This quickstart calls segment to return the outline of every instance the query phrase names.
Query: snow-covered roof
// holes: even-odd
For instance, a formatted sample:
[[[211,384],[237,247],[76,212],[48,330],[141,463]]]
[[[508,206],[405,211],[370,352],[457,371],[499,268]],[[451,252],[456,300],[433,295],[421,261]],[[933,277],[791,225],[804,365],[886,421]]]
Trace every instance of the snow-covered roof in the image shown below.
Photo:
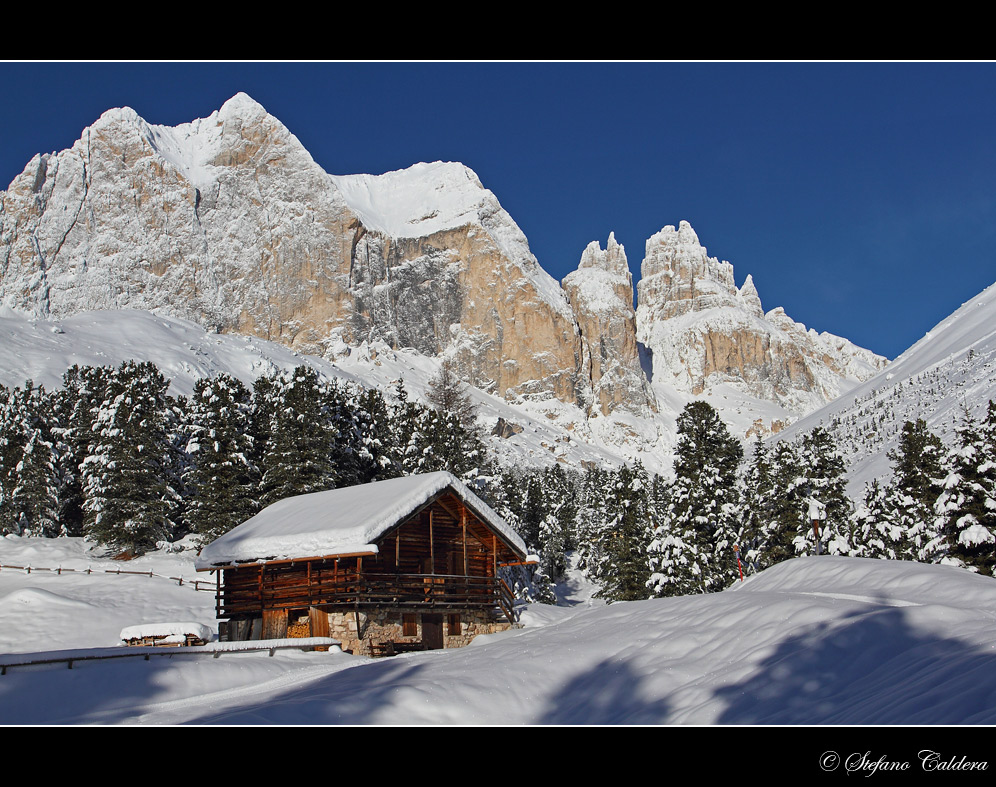
[[[260,562],[308,557],[377,552],[376,539],[401,522],[445,490],[452,490],[490,528],[518,552],[525,554],[525,544],[509,525],[453,475],[447,472],[435,472],[297,496],[278,501],[203,548],[196,562],[198,570],[248,561]]]

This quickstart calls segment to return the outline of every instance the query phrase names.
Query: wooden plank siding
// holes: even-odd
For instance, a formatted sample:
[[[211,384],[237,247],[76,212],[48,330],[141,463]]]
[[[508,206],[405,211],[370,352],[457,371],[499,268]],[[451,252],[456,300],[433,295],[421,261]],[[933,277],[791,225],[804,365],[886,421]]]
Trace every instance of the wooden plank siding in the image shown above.
[[[496,576],[498,564],[520,560],[515,551],[501,540],[454,494],[448,491],[376,540],[379,552],[374,555],[307,558],[220,568],[223,576],[219,584],[217,610],[219,617],[240,618],[262,615],[264,631],[280,624],[268,621],[266,611],[282,611],[286,626],[286,610],[302,608],[339,609],[374,605],[461,608],[506,608],[507,587]]]

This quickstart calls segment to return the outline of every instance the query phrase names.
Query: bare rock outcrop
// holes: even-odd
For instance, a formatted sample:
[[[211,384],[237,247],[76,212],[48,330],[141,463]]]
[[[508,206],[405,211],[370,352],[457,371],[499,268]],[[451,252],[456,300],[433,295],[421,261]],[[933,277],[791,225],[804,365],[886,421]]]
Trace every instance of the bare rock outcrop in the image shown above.
[[[420,164],[403,171],[376,176],[329,176],[285,127],[248,96],[240,93],[209,117],[175,127],[149,125],[130,108],[107,111],[70,150],[35,157],[0,197],[0,304],[44,316],[62,316],[86,310],[134,308],[190,319],[218,330],[250,334],[281,342],[303,352],[332,356],[365,339],[379,339],[428,354],[453,356],[467,381],[501,396],[554,396],[573,403],[577,397],[581,346],[572,314],[558,283],[538,266],[520,229],[469,169],[459,164]]]
[[[641,365],[636,333],[632,278],[623,246],[616,242],[614,234],[610,234],[604,251],[595,240],[583,252],[578,269],[567,276],[562,281],[580,331],[582,354],[582,374],[589,379],[592,398],[591,408],[607,415],[619,408],[638,414],[647,415],[657,410],[656,403]]]
[[[637,336],[653,353],[653,380],[695,395],[723,382],[757,398],[774,402],[800,415],[840,395],[844,379],[862,380],[881,369],[887,360],[831,334],[819,334],[790,319],[780,307],[765,315],[753,280],[749,275],[740,289],[735,286],[732,264],[710,258],[689,223],[682,221],[677,229],[668,225],[648,240],[638,289]]]

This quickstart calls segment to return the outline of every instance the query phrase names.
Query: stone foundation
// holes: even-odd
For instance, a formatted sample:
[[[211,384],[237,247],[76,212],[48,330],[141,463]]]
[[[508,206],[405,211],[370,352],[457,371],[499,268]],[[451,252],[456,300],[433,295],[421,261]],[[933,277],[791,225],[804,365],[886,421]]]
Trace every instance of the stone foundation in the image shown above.
[[[359,612],[359,632],[357,626],[357,613],[353,611],[329,611],[329,636],[339,640],[343,651],[359,655],[371,655],[371,642],[417,643],[423,641],[422,611],[398,609],[373,609]],[[444,648],[464,647],[478,634],[490,634],[506,630],[512,627],[507,621],[496,621],[487,610],[458,610],[436,609],[431,612],[442,615]],[[414,615],[416,626],[416,634],[405,636],[403,617],[405,613]],[[451,624],[452,614],[459,614],[459,632]]]

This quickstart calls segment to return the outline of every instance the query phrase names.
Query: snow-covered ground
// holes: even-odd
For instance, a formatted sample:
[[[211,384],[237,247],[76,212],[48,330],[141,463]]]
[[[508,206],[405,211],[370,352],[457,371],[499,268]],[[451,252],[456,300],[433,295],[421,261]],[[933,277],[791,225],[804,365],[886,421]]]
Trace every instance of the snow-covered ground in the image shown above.
[[[124,724],[989,724],[996,723],[996,580],[950,567],[823,556],[790,560],[722,593],[599,606],[574,597],[571,607],[530,606],[523,611],[521,629],[479,638],[468,648],[372,659],[335,652],[248,652],[92,661],[10,668],[0,679],[0,724]],[[0,565],[35,566],[34,570],[0,568],[0,654],[114,646],[126,626],[182,620],[214,624],[214,594],[192,589],[194,552],[150,555],[125,564],[95,557],[79,539],[0,538]],[[100,574],[116,568],[153,572],[155,576]],[[36,570],[57,567],[93,569],[91,575]],[[591,589],[573,586],[582,598]]]
[[[996,397],[996,287],[995,283],[966,303],[931,329],[926,335],[876,376],[860,384],[822,408],[795,422],[771,440],[794,439],[818,426],[830,427],[837,440],[837,446],[848,463],[849,493],[857,499],[863,496],[865,483],[877,478],[884,481],[890,477],[892,466],[887,454],[897,448],[904,421],[922,418],[929,429],[949,447],[957,444],[956,429],[967,409],[976,420],[984,418],[988,402]]]
[[[438,373],[440,361],[409,350],[393,350],[381,343],[363,344],[335,363],[315,356],[302,355],[279,344],[253,337],[211,333],[190,321],[159,316],[140,310],[94,311],[54,320],[32,318],[0,306],[0,384],[13,388],[31,380],[51,391],[61,387],[64,373],[71,365],[116,366],[129,359],[154,362],[170,382],[169,394],[190,396],[198,379],[225,373],[235,376],[250,388],[258,377],[306,365],[323,375],[381,389],[391,395],[401,379],[411,397],[424,402],[431,379]],[[478,407],[479,422],[496,457],[505,465],[549,466],[561,461],[574,465],[617,466],[627,457],[620,447],[598,437],[601,432],[613,433],[613,427],[594,420],[589,428],[579,409],[553,399],[513,405],[470,386],[467,391]],[[643,443],[630,447],[651,471],[664,470],[664,454],[643,452]],[[501,419],[522,429],[505,440],[489,434]],[[644,442],[653,443],[657,435],[651,427]],[[641,424],[627,424],[627,431],[640,430]]]

